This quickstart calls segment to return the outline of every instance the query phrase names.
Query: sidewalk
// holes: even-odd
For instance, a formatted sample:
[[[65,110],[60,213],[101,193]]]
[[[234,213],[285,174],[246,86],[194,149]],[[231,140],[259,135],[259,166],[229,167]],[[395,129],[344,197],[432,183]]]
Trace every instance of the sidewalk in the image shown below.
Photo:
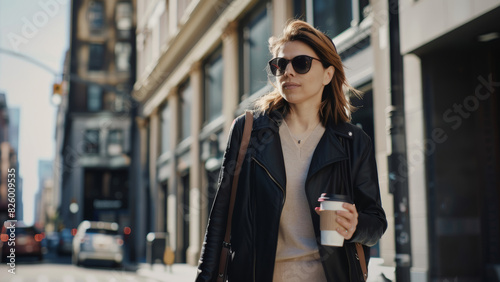
[[[395,267],[385,266],[383,265],[384,261],[382,258],[378,258],[375,257],[371,258],[368,267],[368,274],[369,274],[367,282],[384,282],[395,281]]]
[[[140,263],[136,272],[138,275],[159,281],[180,282],[191,282],[195,281],[197,267],[181,263],[172,265],[170,268],[162,264],[156,264],[152,265],[145,263]],[[383,259],[377,258],[371,258],[369,266],[369,275],[368,282],[383,282],[394,281],[395,278],[394,267],[383,266]]]
[[[151,265],[146,263],[140,263],[136,272],[138,275],[152,279],[155,281],[183,282],[191,282],[195,281],[197,267],[186,264],[178,263],[180,264],[173,264],[172,266],[168,267],[162,264],[155,264]]]

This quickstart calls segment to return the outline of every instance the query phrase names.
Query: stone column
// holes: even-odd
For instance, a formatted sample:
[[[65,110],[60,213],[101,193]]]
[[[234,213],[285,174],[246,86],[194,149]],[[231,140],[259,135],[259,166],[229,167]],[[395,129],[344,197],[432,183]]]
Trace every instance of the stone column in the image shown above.
[[[149,146],[150,150],[149,161],[149,178],[151,194],[149,201],[151,205],[150,209],[155,217],[152,221],[153,225],[151,230],[158,231],[158,229],[161,224],[160,220],[161,220],[160,216],[156,215],[158,210],[157,207],[161,206],[161,203],[158,202],[158,198],[157,196],[158,192],[157,173],[157,160],[159,156],[159,146],[160,134],[161,130],[158,110],[156,107],[153,111],[149,117],[150,123],[150,133]]]
[[[395,250],[393,196],[389,193],[388,168],[388,157],[391,153],[391,141],[387,127],[390,122],[387,114],[391,101],[390,61],[389,46],[388,9],[388,5],[387,1],[377,0],[371,0],[370,3],[373,8],[373,23],[371,31],[371,45],[373,49],[374,62],[373,71],[373,88],[375,148],[381,194],[383,207],[386,213],[388,224],[388,228],[380,242],[380,252],[385,264],[394,266]]]
[[[426,155],[424,154],[426,147],[430,144],[435,146],[436,142],[433,141],[434,136],[441,136],[440,129],[435,129],[432,135],[429,139],[425,139],[422,81],[422,73],[420,60],[416,55],[411,54],[404,56],[405,106],[407,136],[406,140],[408,168],[408,181],[411,231],[411,238],[412,266],[410,272],[412,280],[419,281],[426,281],[428,276],[429,268],[429,246],[427,214],[427,199],[426,186],[425,163]]]
[[[173,175],[169,179],[169,185],[167,193],[167,214],[168,218],[166,219],[167,229],[169,235],[170,245],[174,252],[176,251],[178,246],[177,237],[178,230],[177,225],[178,204],[177,197],[179,178],[177,171],[177,163],[175,154],[175,150],[178,142],[179,128],[179,110],[178,87],[174,87],[169,91],[168,100],[170,111],[170,126],[171,130],[170,139],[170,150],[172,153],[172,157],[170,161],[172,165],[169,166],[171,170],[170,175]]]
[[[228,136],[234,117],[234,113],[239,103],[239,86],[238,82],[239,80],[238,75],[239,71],[238,66],[238,45],[237,22],[230,22],[228,25],[222,36],[222,54],[224,67],[223,90],[223,106],[222,111],[223,115],[226,119],[224,125],[224,136]]]
[[[146,161],[147,157],[148,140],[147,131],[148,124],[146,119],[140,117],[136,117],[135,121],[137,125],[139,134],[139,144],[137,148],[139,149],[139,156],[137,176],[138,187],[135,187],[136,191],[135,193],[138,198],[136,201],[137,205],[136,210],[136,217],[135,228],[140,230],[135,231],[135,236],[134,244],[136,244],[135,248],[138,253],[138,257],[141,257],[146,247],[145,240],[147,234],[146,231],[146,217],[149,199],[146,199],[144,192],[146,188],[143,177],[143,173],[147,165]]]
[[[190,75],[190,81],[192,89],[191,129],[191,136],[193,141],[191,145],[190,189],[189,206],[190,224],[189,228],[190,232],[189,237],[189,245],[186,256],[188,264],[197,265],[200,253],[201,232],[201,221],[200,212],[201,202],[200,198],[201,178],[200,147],[199,135],[202,123],[203,111],[203,83],[202,66],[201,62],[196,62],[192,67]]]
[[[293,5],[287,0],[272,0],[272,18],[273,26],[272,35],[277,36],[281,34],[285,25],[289,19],[293,18]]]

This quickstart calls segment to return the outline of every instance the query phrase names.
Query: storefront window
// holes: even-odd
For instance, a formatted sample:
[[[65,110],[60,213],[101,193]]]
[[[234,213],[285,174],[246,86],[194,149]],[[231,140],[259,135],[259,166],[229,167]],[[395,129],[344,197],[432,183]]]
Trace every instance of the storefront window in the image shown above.
[[[255,93],[267,85],[267,76],[266,69],[267,63],[271,56],[269,53],[268,44],[269,37],[271,36],[271,21],[270,14],[267,8],[267,4],[261,5],[242,22],[242,27],[240,33],[242,37],[240,41],[241,43],[240,49],[242,65],[241,77],[242,85],[241,94],[243,95],[242,100]]]
[[[191,132],[191,125],[190,127],[191,121],[190,119],[191,115],[192,91],[191,86],[188,79],[188,81],[181,85],[179,89],[179,94],[180,116],[180,142],[190,136]]]
[[[221,54],[221,50],[218,50],[207,62],[205,66],[205,93],[204,97],[205,111],[205,120],[207,123],[213,121],[222,114],[222,110],[223,78],[223,59]]]
[[[171,130],[170,119],[171,121],[171,110],[168,103],[163,106],[161,113],[161,152],[164,153],[169,151],[170,149],[170,137],[172,133]]]

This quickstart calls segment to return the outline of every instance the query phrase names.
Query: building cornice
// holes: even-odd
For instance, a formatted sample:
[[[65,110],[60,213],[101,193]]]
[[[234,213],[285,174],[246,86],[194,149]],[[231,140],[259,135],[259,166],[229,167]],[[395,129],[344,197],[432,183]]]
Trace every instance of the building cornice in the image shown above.
[[[250,6],[257,0],[234,0],[226,7],[221,7],[220,1],[212,0],[208,1],[200,1],[199,5],[194,9],[189,19],[180,30],[170,41],[163,53],[160,57],[156,66],[151,72],[139,78],[134,86],[133,97],[144,105],[142,114],[146,116],[150,115],[153,109],[159,106],[167,97],[171,93],[170,89],[186,78],[192,68],[193,64],[203,59],[207,52],[215,47],[220,43],[222,35],[226,30],[228,25],[234,25],[233,22]],[[201,38],[197,37],[195,30],[201,26],[208,26],[208,28]],[[193,46],[185,56],[186,46]]]

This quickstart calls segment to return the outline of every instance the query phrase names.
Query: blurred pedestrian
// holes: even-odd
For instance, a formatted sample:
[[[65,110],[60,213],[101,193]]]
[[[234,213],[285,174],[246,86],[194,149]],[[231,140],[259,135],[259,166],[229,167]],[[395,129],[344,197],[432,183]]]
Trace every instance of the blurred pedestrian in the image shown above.
[[[371,140],[362,130],[350,123],[352,107],[344,93],[344,89],[357,93],[347,82],[341,60],[331,39],[307,23],[299,20],[295,20],[288,23],[280,37],[273,37],[269,40],[271,53],[274,58],[269,62],[269,72],[274,78],[274,90],[257,101],[250,144],[240,173],[232,221],[230,247],[232,252],[228,266],[228,281],[308,281],[312,282],[331,281],[363,281],[360,264],[356,257],[355,242],[363,244],[365,256],[369,260],[369,247],[377,243],[387,228],[386,218],[381,203],[375,158]],[[196,281],[217,281],[219,261],[226,226],[234,167],[240,144],[245,117],[241,116],[233,123],[220,174],[218,191],[211,213],[204,242]],[[332,247],[321,244],[320,217],[317,212],[318,198],[325,192],[346,194],[353,204],[344,203],[345,211],[338,212],[337,219],[339,226],[336,230],[346,240],[342,247]]]

